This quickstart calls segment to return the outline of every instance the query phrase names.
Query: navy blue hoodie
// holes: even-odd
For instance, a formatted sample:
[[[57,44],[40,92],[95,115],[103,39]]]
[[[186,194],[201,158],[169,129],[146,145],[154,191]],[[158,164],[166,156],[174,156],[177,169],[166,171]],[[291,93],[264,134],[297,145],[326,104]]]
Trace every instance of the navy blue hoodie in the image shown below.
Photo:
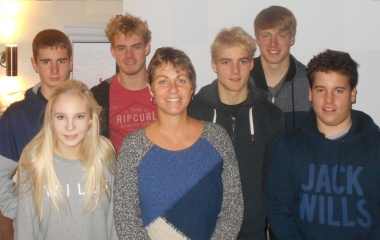
[[[380,239],[380,135],[379,128],[368,115],[359,111],[351,110],[352,125],[348,133],[341,140],[330,140],[318,131],[315,113],[311,110],[307,122],[293,133],[285,135],[278,143],[272,160],[268,182],[267,215],[271,227],[278,239],[332,239],[336,240],[343,239]]]
[[[25,94],[25,98],[21,101],[11,104],[7,110],[5,111],[0,120],[0,155],[18,162],[24,148],[35,136],[39,131],[43,122],[43,112],[46,106],[47,101],[38,96],[37,92],[40,87],[39,84],[34,87],[27,90]]]

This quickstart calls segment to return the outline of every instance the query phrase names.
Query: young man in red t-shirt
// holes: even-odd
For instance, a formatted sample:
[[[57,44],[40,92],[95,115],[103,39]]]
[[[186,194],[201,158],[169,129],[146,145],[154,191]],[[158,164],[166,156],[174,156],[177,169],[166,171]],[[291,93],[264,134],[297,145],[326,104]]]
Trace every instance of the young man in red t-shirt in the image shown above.
[[[117,153],[123,140],[129,133],[148,125],[157,119],[157,110],[153,99],[151,98],[146,78],[146,57],[150,52],[151,33],[148,27],[147,22],[129,14],[122,16],[112,18],[105,29],[105,33],[111,44],[110,50],[118,65],[120,73],[104,81],[91,89],[98,103],[105,109],[102,120],[102,127],[101,131],[102,135],[109,137],[114,146]]]

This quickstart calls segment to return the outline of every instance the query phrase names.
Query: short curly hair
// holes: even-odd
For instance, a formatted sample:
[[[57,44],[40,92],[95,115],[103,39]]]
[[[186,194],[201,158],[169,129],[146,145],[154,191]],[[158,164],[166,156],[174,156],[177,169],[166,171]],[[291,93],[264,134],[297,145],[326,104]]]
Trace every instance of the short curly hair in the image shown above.
[[[113,38],[116,34],[121,33],[129,37],[135,34],[142,36],[145,44],[151,42],[151,32],[148,27],[147,21],[143,21],[138,17],[136,17],[128,13],[127,13],[123,16],[117,16],[113,18],[111,18],[105,30],[105,34],[107,37],[112,46],[113,46]]]
[[[320,53],[312,58],[307,65],[306,71],[306,75],[309,81],[310,87],[314,86],[313,85],[314,77],[316,72],[326,72],[324,73],[333,72],[337,72],[348,77],[349,85],[350,83],[351,90],[357,86],[358,82],[358,63],[354,61],[348,53],[340,51],[336,51],[328,49]]]
[[[297,22],[295,17],[291,11],[284,7],[280,6],[271,6],[262,10],[256,17],[254,21],[254,26],[255,36],[258,36],[260,30],[271,29],[277,29],[281,31],[285,31],[289,30],[291,37],[295,37],[296,33]]]
[[[242,48],[243,50],[247,52],[249,57],[253,58],[256,50],[256,46],[254,40],[251,35],[250,35],[240,27],[231,27],[233,28],[229,29],[224,28],[220,30],[211,46],[211,53],[212,59],[216,60],[219,50],[228,47],[228,48],[237,46]]]

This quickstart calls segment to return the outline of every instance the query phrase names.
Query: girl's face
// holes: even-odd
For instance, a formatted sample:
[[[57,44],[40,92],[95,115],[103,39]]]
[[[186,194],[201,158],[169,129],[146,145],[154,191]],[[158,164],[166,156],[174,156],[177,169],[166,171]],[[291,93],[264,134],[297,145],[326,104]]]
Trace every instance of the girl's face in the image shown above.
[[[191,99],[193,92],[190,79],[187,72],[183,71],[177,72],[175,68],[171,65],[165,64],[156,69],[154,73],[153,80],[151,87],[151,95],[154,97],[158,107],[158,110],[171,115],[176,115],[184,112],[187,114],[186,110],[189,103]]]
[[[81,143],[85,137],[88,131],[91,120],[89,109],[87,107],[83,98],[79,96],[75,95],[69,95],[63,94],[58,97],[54,103],[52,107],[52,122],[53,132],[57,140],[55,150],[58,154],[64,157],[71,158],[67,156],[77,156],[78,151]]]

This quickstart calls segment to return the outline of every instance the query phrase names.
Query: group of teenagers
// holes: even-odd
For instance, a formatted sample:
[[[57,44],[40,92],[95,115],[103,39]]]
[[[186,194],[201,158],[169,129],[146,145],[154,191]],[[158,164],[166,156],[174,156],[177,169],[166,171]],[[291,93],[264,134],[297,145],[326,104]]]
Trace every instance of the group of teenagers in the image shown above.
[[[201,88],[196,95],[196,72],[190,59],[183,51],[169,47],[158,48],[147,67],[146,59],[151,49],[151,33],[146,22],[128,13],[111,19],[104,31],[111,44],[110,50],[121,72],[90,89],[80,81],[68,78],[73,66],[72,46],[66,35],[59,30],[49,29],[38,32],[33,41],[32,67],[39,74],[40,83],[26,91],[24,100],[14,103],[5,111],[0,120],[0,239],[248,239],[252,240],[277,239],[380,239],[380,130],[368,114],[351,109],[356,100],[358,77],[358,65],[346,52],[327,50],[314,56],[306,67],[289,53],[295,42],[297,21],[291,11],[281,6],[271,6],[259,12],[254,21],[254,39],[240,27],[220,30],[211,46],[211,66],[217,77],[212,83]],[[257,45],[260,49],[261,56],[254,57]]]

